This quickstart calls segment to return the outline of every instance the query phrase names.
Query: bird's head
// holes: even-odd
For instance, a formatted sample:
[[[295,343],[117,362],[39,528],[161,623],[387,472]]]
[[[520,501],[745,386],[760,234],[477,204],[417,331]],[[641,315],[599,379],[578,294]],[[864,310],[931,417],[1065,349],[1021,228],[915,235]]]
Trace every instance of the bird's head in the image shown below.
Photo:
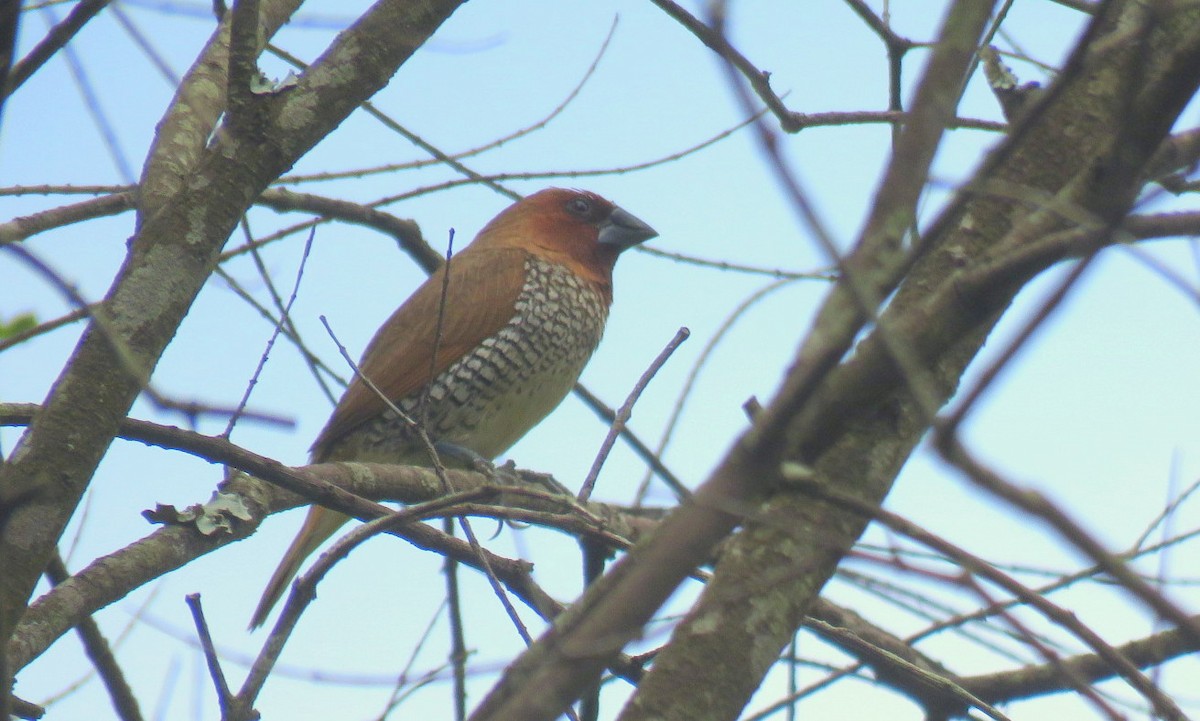
[[[473,245],[496,247],[520,247],[540,257],[568,266],[580,275],[605,286],[611,285],[612,270],[617,257],[622,251],[657,235],[656,231],[644,222],[599,195],[581,190],[550,188],[531,195],[504,210],[479,233]]]

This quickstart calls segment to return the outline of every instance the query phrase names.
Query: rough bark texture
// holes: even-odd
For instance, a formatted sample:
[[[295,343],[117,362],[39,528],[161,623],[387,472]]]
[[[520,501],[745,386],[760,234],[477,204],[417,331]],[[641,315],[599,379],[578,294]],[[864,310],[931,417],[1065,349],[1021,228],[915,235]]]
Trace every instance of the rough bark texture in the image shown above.
[[[863,279],[885,294],[902,281],[872,333],[842,362],[838,337],[862,311],[844,302],[813,329],[781,389],[690,502],[665,519],[657,532],[622,560],[517,661],[473,716],[474,720],[555,718],[611,654],[634,636],[692,567],[742,519],[752,518],[724,549],[714,577],[641,683],[621,719],[736,719],[869,519],[813,499],[788,482],[789,474],[805,473],[871,505],[882,503],[898,472],[1013,297],[1026,282],[1062,257],[1043,254],[1012,262],[1034,242],[1065,228],[1111,229],[1126,214],[1144,179],[1141,171],[1200,82],[1200,9],[1169,4],[1153,8],[1133,1],[1105,3],[1054,87],[1021,119],[970,184],[919,242],[912,263],[895,264],[880,256],[879,276]],[[814,352],[823,344],[833,353]]]
[[[0,578],[0,639],[7,643],[60,536],[119,426],[195,297],[215,267],[220,249],[244,212],[265,187],[334,128],[364,100],[372,96],[459,5],[459,0],[418,1],[381,0],[325,52],[293,87],[254,97],[257,126],[242,134],[222,128],[208,141],[223,99],[228,30],[223,25],[189,75],[160,126],[160,136],[145,167],[146,196],[140,207],[138,231],[130,241],[128,255],[103,303],[48,396],[42,410],[0,472]],[[264,1],[260,16],[261,43],[288,17],[297,3],[290,0]]]
[[[897,473],[930,424],[924,407],[939,407],[949,399],[965,369],[1016,292],[1045,265],[1024,269],[975,289],[961,284],[977,266],[1081,219],[1102,227],[1124,217],[1143,180],[1140,171],[1200,81],[1200,14],[1193,8],[1154,15],[1137,3],[1112,3],[1099,18],[1046,105],[1031,114],[985,168],[961,212],[952,213],[924,240],[932,247],[912,270],[879,323],[918,360],[932,397],[919,399],[888,356],[879,332],[874,332],[787,424],[785,457],[813,468],[817,479],[873,503],[882,503]],[[777,492],[728,547],[702,597],[649,672],[621,719],[736,718],[796,629],[839,562],[865,528],[867,520],[799,493]]]

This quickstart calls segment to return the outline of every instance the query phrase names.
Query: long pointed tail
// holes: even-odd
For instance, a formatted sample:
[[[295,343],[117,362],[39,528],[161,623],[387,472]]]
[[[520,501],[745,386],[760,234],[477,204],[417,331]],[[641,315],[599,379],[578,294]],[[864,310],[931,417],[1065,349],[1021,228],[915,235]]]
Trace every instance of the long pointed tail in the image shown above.
[[[312,506],[301,529],[287,550],[267,585],[250,622],[250,630],[261,626],[284,593],[307,557],[340,528],[350,518],[346,515],[318,506]]]

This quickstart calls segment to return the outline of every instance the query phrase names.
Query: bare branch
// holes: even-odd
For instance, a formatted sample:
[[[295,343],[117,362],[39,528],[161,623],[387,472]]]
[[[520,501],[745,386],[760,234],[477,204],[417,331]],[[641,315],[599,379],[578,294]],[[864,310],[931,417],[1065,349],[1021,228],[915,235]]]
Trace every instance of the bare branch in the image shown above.
[[[0,87],[0,104],[12,94],[56,53],[60,50],[93,18],[109,4],[109,0],[81,0],[72,9],[66,18],[54,26],[41,41],[23,58],[12,66],[11,71],[7,74],[6,83]],[[16,28],[15,18],[11,28]]]
[[[721,32],[709,27],[672,0],[651,0],[661,9],[742,74],[758,96],[777,119],[784,131],[789,133],[796,132],[801,128],[781,99],[770,86],[770,72],[759,69],[735,48]]]
[[[7,644],[49,556],[136,395],[215,266],[218,252],[245,210],[267,185],[341,122],[363,100],[377,91],[459,4],[455,0],[419,5],[383,0],[338,37],[323,57],[290,89],[267,97],[265,143],[239,146],[237,138],[222,135],[207,143],[220,103],[210,106],[210,121],[169,129],[161,125],[142,186],[139,228],[103,306],[114,321],[108,329],[93,321],[58,380],[41,413],[22,439],[22,454],[0,466],[0,487],[6,489],[6,517],[0,531],[0,573],[7,581],[0,589],[0,642]],[[285,0],[265,1],[264,16],[283,7],[280,22],[291,12]],[[189,97],[186,80],[170,118],[180,118]],[[131,348],[131,360],[114,351],[124,344]],[[269,37],[277,25],[263,20],[264,36]],[[10,679],[1,678],[0,692],[7,696]],[[163,154],[173,143],[172,156],[168,164]],[[361,53],[364,42],[376,51]],[[204,67],[224,67],[221,61]]]
[[[95,620],[89,616],[80,620],[77,630],[87,655],[93,664],[109,695],[118,718],[122,721],[140,721],[143,717],[138,703],[113,652]],[[46,569],[46,575],[53,586],[57,586],[69,579],[70,575],[62,558],[56,554]]]

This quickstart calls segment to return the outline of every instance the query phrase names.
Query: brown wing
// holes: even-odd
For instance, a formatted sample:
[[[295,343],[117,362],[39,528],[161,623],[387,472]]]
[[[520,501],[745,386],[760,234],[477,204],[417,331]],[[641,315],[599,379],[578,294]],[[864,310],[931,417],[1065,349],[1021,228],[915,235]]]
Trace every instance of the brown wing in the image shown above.
[[[394,402],[413,394],[453,363],[501,328],[512,318],[516,301],[524,284],[526,251],[515,248],[481,248],[474,250],[470,246],[449,262],[450,278],[436,363],[431,365],[437,327],[438,311],[443,289],[443,270],[434,274],[383,324],[366,348],[359,370]],[[384,411],[387,406],[357,376],[350,384],[312,448],[313,461],[322,461],[330,446],[364,422]]]

